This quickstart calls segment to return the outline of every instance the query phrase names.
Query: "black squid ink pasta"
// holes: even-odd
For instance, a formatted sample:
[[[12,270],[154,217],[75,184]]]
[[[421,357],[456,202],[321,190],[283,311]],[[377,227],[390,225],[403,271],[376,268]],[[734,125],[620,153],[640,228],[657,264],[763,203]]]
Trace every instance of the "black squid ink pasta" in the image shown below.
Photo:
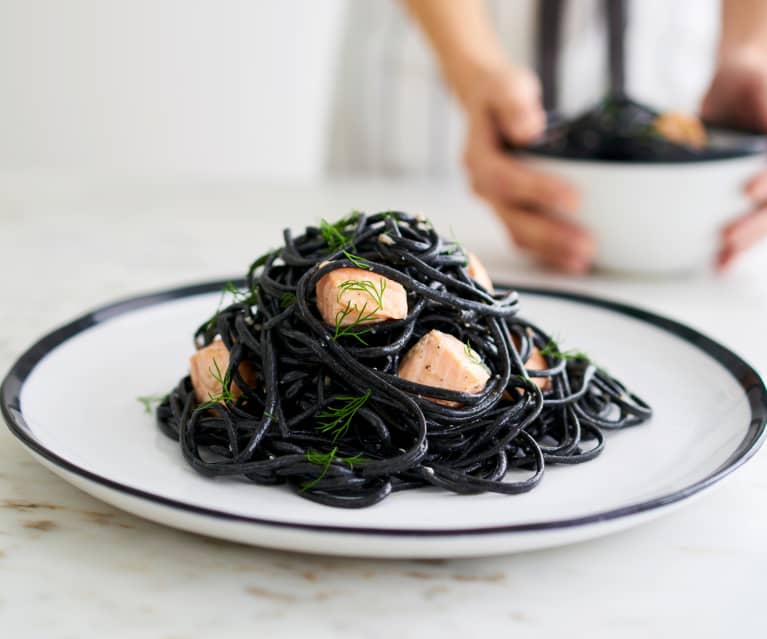
[[[232,301],[199,328],[195,337],[198,348],[215,347],[228,352],[225,365],[208,367],[218,387],[202,402],[189,375],[183,378],[156,410],[161,430],[178,441],[184,458],[198,472],[209,477],[234,477],[260,484],[287,484],[298,496],[331,506],[356,508],[374,505],[394,492],[428,486],[458,493],[523,493],[536,487],[548,465],[584,463],[597,457],[605,447],[604,431],[641,424],[652,414],[649,406],[581,353],[562,352],[547,332],[518,316],[520,301],[516,291],[493,292],[468,275],[468,255],[458,243],[441,238],[427,219],[397,211],[368,215],[357,212],[335,223],[324,222],[295,237],[286,229],[283,246],[259,258],[249,269],[243,288],[231,288]],[[466,355],[487,371],[487,382],[479,392],[467,392],[416,383],[397,374],[407,353],[425,336],[436,330],[465,344]],[[344,282],[342,286],[367,290],[375,310],[376,278],[380,281],[379,309],[386,285],[404,289],[408,308],[401,318],[373,321],[355,306],[356,321],[327,323],[317,309],[317,283],[338,269],[364,270],[371,285]],[[542,366],[524,368],[535,353]]]
[[[575,160],[651,163],[680,163],[733,158],[748,154],[748,140],[731,135],[723,137],[694,116],[677,112],[659,112],[620,93],[607,96],[596,105],[573,119],[565,119],[555,114],[550,115],[550,125],[542,138],[524,149],[536,155]]]

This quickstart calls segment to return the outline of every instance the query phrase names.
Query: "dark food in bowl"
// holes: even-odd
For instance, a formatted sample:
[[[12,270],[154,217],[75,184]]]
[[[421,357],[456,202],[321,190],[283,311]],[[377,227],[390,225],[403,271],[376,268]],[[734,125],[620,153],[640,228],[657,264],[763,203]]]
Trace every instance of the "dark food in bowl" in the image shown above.
[[[556,116],[541,140],[525,149],[536,154],[564,158],[629,162],[685,162],[738,157],[764,151],[762,138],[734,133],[723,135],[708,129],[694,116],[676,112],[662,114],[625,96],[606,97],[598,105],[572,120],[557,120]]]
[[[707,133],[701,120],[695,116],[687,113],[675,111],[663,113],[656,117],[652,124],[653,130],[656,134],[671,142],[699,150],[704,148],[707,143]]]

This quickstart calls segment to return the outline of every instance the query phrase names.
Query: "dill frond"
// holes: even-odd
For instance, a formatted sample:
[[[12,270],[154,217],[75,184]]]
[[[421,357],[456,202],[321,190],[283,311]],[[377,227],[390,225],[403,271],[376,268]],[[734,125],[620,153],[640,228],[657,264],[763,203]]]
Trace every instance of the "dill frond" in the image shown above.
[[[309,450],[305,451],[305,459],[310,463],[315,464],[321,467],[320,474],[312,480],[301,485],[301,490],[304,491],[311,489],[321,481],[326,475],[331,464],[335,461],[339,461],[348,465],[351,471],[355,465],[361,465],[367,461],[362,452],[350,457],[343,457],[337,456],[337,447],[333,447],[329,452],[325,453]]]
[[[473,349],[467,339],[464,345],[464,350],[469,360],[477,364],[481,364],[482,360],[481,356]]]
[[[369,261],[364,258],[351,253],[345,249],[342,254],[356,267],[362,269],[368,270],[372,270],[373,268]]]
[[[291,291],[286,291],[281,295],[280,300],[280,306],[283,310],[287,308],[296,302],[296,294]]]
[[[331,251],[335,252],[347,246],[354,247],[354,233],[349,231],[349,226],[356,225],[359,220],[361,213],[357,211],[353,211],[350,215],[343,218],[334,223],[329,222],[323,218],[320,223],[319,227],[320,233]]]
[[[372,392],[369,388],[367,392],[359,396],[344,396],[338,397],[336,401],[342,403],[337,406],[328,406],[318,415],[317,428],[320,432],[332,434],[333,443],[346,434],[354,418],[358,412],[365,404],[371,396]]]
[[[329,453],[321,453],[309,450],[305,452],[305,457],[308,462],[321,466],[320,474],[314,479],[301,485],[302,491],[308,490],[313,487],[323,479],[326,475],[329,467],[335,458],[338,447],[334,447]]]
[[[210,331],[215,325],[221,312],[225,307],[224,301],[229,294],[232,299],[231,303],[238,303],[250,306],[256,305],[258,293],[258,287],[257,283],[250,291],[238,288],[234,283],[230,281],[225,284],[222,290],[215,312],[205,325],[205,330]]]
[[[341,337],[349,336],[353,337],[365,346],[367,343],[361,336],[369,331],[369,328],[357,328],[363,323],[374,318],[379,309],[373,309],[372,311],[366,312],[368,305],[366,301],[361,310],[349,301],[344,309],[340,310],[336,315],[335,320],[335,330],[333,339],[337,340]],[[351,313],[356,311],[357,315],[349,325],[344,326],[343,322]]]
[[[213,379],[221,386],[221,390],[218,394],[208,393],[208,401],[197,406],[196,410],[206,410],[222,403],[234,403],[236,399],[233,394],[231,387],[231,375],[228,369],[224,374],[218,364],[214,357],[213,362],[214,370],[209,367],[208,371]]]
[[[583,352],[574,350],[561,351],[558,346],[553,340],[549,340],[549,341],[544,348],[540,350],[540,355],[549,356],[558,359],[562,359],[566,361],[583,361],[589,363],[591,362],[591,358]]]
[[[347,280],[338,285],[339,292],[338,297],[339,302],[344,292],[351,291],[361,292],[365,293],[373,299],[377,306],[376,310],[383,310],[383,298],[386,288],[386,278],[379,278],[379,283],[377,288],[374,282],[367,280]]]
[[[147,414],[151,414],[155,406],[163,402],[168,398],[168,394],[162,395],[159,394],[155,395],[140,396],[136,398],[144,407],[144,409]]]

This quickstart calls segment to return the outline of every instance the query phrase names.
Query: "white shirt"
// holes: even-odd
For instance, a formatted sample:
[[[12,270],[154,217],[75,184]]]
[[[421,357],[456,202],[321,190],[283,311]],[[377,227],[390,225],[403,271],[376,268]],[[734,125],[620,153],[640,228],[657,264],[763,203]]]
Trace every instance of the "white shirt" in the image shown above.
[[[349,6],[331,118],[327,169],[334,174],[382,173],[391,175],[440,176],[458,173],[464,129],[461,115],[442,82],[434,56],[424,38],[399,3],[389,0],[353,0]],[[628,95],[660,110],[676,108],[695,113],[712,74],[719,29],[719,0],[630,0],[626,42],[626,78]],[[607,50],[602,0],[568,0],[563,18],[558,74],[559,110],[568,115],[582,111],[605,95],[607,88]],[[511,62],[535,68],[535,51],[537,0],[487,0],[494,24]]]

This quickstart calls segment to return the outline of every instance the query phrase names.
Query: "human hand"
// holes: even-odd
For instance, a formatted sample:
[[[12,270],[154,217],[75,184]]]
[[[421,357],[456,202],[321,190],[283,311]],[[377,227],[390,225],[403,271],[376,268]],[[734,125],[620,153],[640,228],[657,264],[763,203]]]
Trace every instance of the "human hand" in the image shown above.
[[[704,99],[701,110],[703,118],[709,122],[751,130],[767,132],[767,66],[761,61],[745,59],[727,61],[720,66]],[[753,206],[752,210],[724,226],[717,264],[719,269],[725,269],[742,253],[760,242],[767,234],[767,169],[758,174],[745,185],[744,189]]]
[[[474,191],[489,202],[510,233],[515,243],[540,262],[566,272],[581,273],[589,270],[595,251],[595,244],[589,233],[577,224],[574,217],[579,205],[579,194],[571,185],[556,177],[530,168],[516,159],[503,148],[504,140],[520,145],[531,142],[542,133],[545,127],[545,113],[542,107],[540,85],[536,76],[526,69],[506,66],[499,69],[472,74],[471,82],[464,83],[458,93],[467,113],[468,129],[464,152],[464,163]]]

